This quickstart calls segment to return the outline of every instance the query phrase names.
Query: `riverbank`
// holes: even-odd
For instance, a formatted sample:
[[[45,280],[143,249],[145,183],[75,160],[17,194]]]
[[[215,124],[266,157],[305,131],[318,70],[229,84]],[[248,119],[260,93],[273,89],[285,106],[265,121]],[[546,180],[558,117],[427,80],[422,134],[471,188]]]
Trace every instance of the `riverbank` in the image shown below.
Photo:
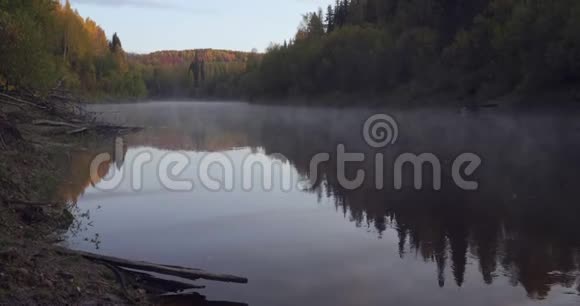
[[[261,105],[324,107],[355,108],[359,107],[368,108],[396,108],[400,109],[435,108],[453,108],[457,109],[468,108],[476,108],[501,107],[521,109],[534,108],[550,108],[555,106],[574,107],[580,106],[580,91],[574,86],[563,86],[546,90],[540,90],[533,92],[518,91],[506,92],[500,94],[491,92],[468,92],[437,87],[430,87],[426,84],[418,84],[413,83],[385,92],[355,92],[351,93],[339,92],[309,95],[278,95],[272,96],[264,95],[251,97],[247,96],[230,97],[208,96],[175,96],[134,98],[104,97],[90,97],[87,101],[91,104],[130,104],[147,103],[157,101],[180,102],[213,102],[217,103],[230,102],[237,102]]]
[[[75,220],[67,203],[54,202],[56,185],[64,179],[67,167],[54,161],[77,147],[80,133],[91,133],[97,136],[98,131],[82,131],[71,126],[46,123],[66,121],[81,124],[89,120],[78,108],[63,101],[40,102],[33,99],[9,96],[2,96],[0,100],[0,271],[0,304],[150,304],[149,299],[143,290],[124,287],[119,283],[113,270],[77,256],[59,254],[55,245],[60,239],[60,234],[67,230]]]
[[[203,288],[192,282],[202,279],[221,282],[248,283],[248,279],[232,275],[216,274],[197,269],[136,261],[71,250],[60,245],[68,231],[80,225],[75,216],[79,208],[64,195],[59,194],[60,186],[69,182],[71,172],[78,171],[71,168],[70,158],[80,151],[89,153],[93,148],[89,143],[95,139],[106,142],[142,129],[138,127],[119,126],[97,122],[92,113],[87,113],[75,102],[67,100],[48,100],[26,95],[19,96],[0,93],[0,228],[0,304],[123,304],[136,305],[163,304],[167,302],[178,303],[183,299],[190,305],[207,305],[205,297],[191,290]]]
[[[385,93],[354,93],[350,94],[339,92],[321,95],[301,95],[277,97],[260,96],[250,99],[250,103],[269,105],[298,105],[319,107],[323,106],[342,107],[361,107],[382,108],[386,107],[405,108],[427,108],[436,107],[447,108],[451,107],[459,109],[466,107],[500,107],[529,108],[561,106],[580,106],[580,91],[575,87],[565,87],[535,92],[512,92],[500,94],[493,94],[488,92],[472,93],[454,90],[448,90],[440,88],[430,88],[424,85],[410,84]]]

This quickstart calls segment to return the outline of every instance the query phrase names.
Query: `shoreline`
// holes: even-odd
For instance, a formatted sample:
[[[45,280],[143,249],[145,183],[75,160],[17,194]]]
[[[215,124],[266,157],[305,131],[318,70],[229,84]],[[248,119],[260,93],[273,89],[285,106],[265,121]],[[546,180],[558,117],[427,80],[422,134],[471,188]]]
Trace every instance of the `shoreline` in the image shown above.
[[[580,91],[574,88],[565,88],[550,90],[546,90],[534,93],[524,93],[512,92],[496,96],[488,96],[468,95],[450,91],[432,91],[416,92],[411,89],[403,87],[388,93],[354,93],[350,94],[342,93],[336,93],[317,95],[300,95],[270,96],[226,98],[212,97],[187,97],[183,96],[171,97],[149,97],[140,99],[132,98],[120,98],[95,100],[84,104],[89,105],[126,104],[134,104],[158,102],[174,102],[187,103],[191,102],[210,103],[237,103],[270,106],[293,106],[321,108],[330,107],[349,109],[350,108],[368,108],[372,109],[381,108],[417,109],[426,108],[489,108],[502,107],[517,109],[522,109],[552,107],[556,105],[560,107],[580,107]]]
[[[0,167],[0,258],[0,304],[114,304],[147,305],[160,303],[166,293],[182,294],[184,300],[194,301],[204,305],[205,297],[195,292],[184,292],[184,290],[203,288],[190,282],[201,279],[224,282],[247,283],[248,279],[238,276],[212,273],[197,269],[164,265],[104,256],[62,248],[63,236],[70,228],[75,226],[75,203],[69,203],[58,195],[59,184],[65,181],[66,174],[70,171],[68,162],[64,161],[73,151],[86,150],[83,140],[92,137],[107,140],[142,129],[138,127],[116,126],[98,123],[92,114],[77,110],[78,104],[74,103],[73,111],[43,109],[43,101],[27,98],[27,106],[17,105],[0,100]],[[177,276],[187,282],[157,276]],[[148,274],[152,271],[159,275]]]
[[[53,203],[56,183],[63,179],[67,169],[53,161],[79,147],[79,135],[69,134],[73,127],[40,125],[34,124],[35,121],[44,120],[65,121],[77,123],[86,123],[90,119],[85,115],[62,111],[51,112],[30,105],[17,106],[0,102],[0,111],[2,127],[0,134],[6,140],[7,131],[12,131],[13,136],[0,151],[0,219],[1,223],[0,240],[0,304],[130,304],[134,303],[149,304],[150,300],[143,292],[131,289],[125,291],[119,286],[113,271],[106,267],[84,259],[78,256],[64,256],[58,253],[56,244],[61,239],[59,233],[65,232],[72,223],[74,218],[69,204],[57,201]],[[88,131],[98,137],[100,133]]]

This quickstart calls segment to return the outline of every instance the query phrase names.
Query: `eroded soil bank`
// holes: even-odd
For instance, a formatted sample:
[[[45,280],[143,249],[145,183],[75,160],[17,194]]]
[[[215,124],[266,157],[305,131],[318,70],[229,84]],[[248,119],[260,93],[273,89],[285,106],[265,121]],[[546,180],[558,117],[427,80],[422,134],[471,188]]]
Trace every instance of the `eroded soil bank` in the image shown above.
[[[7,97],[0,97],[0,304],[151,304],[144,289],[139,289],[119,277],[119,272],[113,268],[75,256],[59,254],[55,245],[60,239],[60,234],[71,226],[74,220],[69,204],[58,201],[55,192],[57,184],[63,180],[68,166],[62,162],[72,150],[82,150],[82,139],[88,137],[112,137],[111,130],[107,132],[75,129],[71,126],[60,126],[52,124],[39,124],[39,120],[80,124],[91,121],[89,117],[69,107],[51,108],[40,102],[29,98],[26,105]]]

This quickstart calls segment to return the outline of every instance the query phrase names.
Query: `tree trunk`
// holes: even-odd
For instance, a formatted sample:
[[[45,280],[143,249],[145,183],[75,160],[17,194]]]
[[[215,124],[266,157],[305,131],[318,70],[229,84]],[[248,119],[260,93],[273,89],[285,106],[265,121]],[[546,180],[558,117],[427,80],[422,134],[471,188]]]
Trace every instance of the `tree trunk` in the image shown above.
[[[196,280],[200,279],[224,282],[238,283],[247,284],[249,279],[237,276],[211,273],[196,269],[192,269],[178,266],[160,265],[146,262],[134,261],[118,258],[79,251],[75,251],[59,247],[58,252],[63,254],[80,256],[90,260],[104,262],[117,266],[149,272],[153,272],[165,275],[175,276],[191,280]]]

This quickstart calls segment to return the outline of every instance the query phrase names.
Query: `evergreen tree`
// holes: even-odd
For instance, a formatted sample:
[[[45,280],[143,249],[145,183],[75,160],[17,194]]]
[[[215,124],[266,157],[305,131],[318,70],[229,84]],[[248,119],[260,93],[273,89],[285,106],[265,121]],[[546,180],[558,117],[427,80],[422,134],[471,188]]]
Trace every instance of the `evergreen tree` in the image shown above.
[[[322,10],[319,10],[318,13],[314,13],[310,14],[309,19],[308,29],[309,37],[312,37],[319,38],[323,36],[325,32],[325,28],[323,20],[323,15]]]
[[[327,33],[331,33],[334,31],[335,27],[335,20],[334,11],[331,5],[329,5],[327,9],[326,18],[325,16],[326,27],[326,31]]]
[[[336,0],[335,7],[334,5],[334,10],[333,14],[334,20],[333,25],[334,23],[334,28],[340,28],[342,24],[341,15],[341,0]]]
[[[337,0],[337,5],[335,9],[335,13],[336,17],[335,26],[338,28],[342,27],[346,25],[348,21],[349,7],[349,3],[351,3],[347,0]]]
[[[114,34],[110,43],[110,49],[112,53],[116,53],[121,52],[123,51],[122,46],[122,44],[120,38],[119,38],[117,33],[114,33]]]

